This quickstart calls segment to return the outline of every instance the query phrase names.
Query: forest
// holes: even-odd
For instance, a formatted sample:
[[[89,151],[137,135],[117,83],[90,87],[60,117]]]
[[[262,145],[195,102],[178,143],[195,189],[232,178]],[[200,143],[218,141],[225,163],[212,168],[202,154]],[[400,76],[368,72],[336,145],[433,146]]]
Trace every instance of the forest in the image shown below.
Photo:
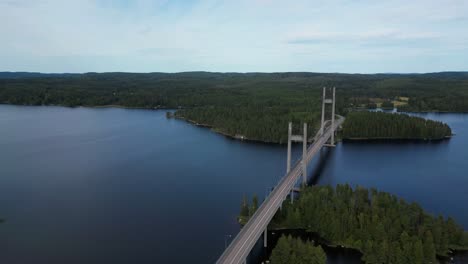
[[[409,98],[407,103],[398,106],[398,110],[411,111],[439,111],[468,112],[468,72],[449,72],[425,74],[350,74],[293,72],[277,73],[230,73],[185,72],[181,73],[110,73],[60,74],[45,75],[36,73],[0,73],[0,103],[26,105],[99,106],[116,106],[155,109],[177,109],[175,116],[208,126],[219,132],[233,136],[240,135],[247,139],[279,143],[285,143],[287,135],[287,122],[292,121],[298,134],[302,122],[308,122],[310,134],[317,130],[321,111],[320,104],[322,87],[337,87],[337,114],[345,115],[352,108],[371,105],[377,100],[385,102],[381,105],[388,108],[391,100],[401,97]]]
[[[413,263],[417,264],[428,263],[436,263],[437,256],[447,256],[452,250],[461,249],[468,249],[468,233],[450,217],[446,219],[441,216],[435,217],[427,213],[417,203],[409,203],[402,199],[388,193],[360,187],[354,189],[347,185],[338,185],[334,188],[327,186],[312,186],[303,188],[299,197],[294,203],[284,202],[282,210],[278,211],[268,229],[299,229],[317,233],[332,245],[339,245],[360,250],[363,254],[363,260],[367,263]],[[277,245],[281,250],[275,250],[276,259],[293,254],[292,249],[285,249],[286,245]],[[292,238],[286,238],[289,244]]]
[[[271,254],[270,260],[272,264],[301,264],[305,263],[310,264],[326,264],[326,255],[321,246],[315,246],[309,241],[305,242],[298,238],[294,238],[291,236],[281,236]]]
[[[428,120],[418,117],[410,116],[406,114],[393,113],[375,112],[359,111],[361,112],[352,112],[348,113],[341,132],[343,139],[415,139],[434,140],[443,139],[452,136],[452,132],[450,128],[447,124],[438,121]]]

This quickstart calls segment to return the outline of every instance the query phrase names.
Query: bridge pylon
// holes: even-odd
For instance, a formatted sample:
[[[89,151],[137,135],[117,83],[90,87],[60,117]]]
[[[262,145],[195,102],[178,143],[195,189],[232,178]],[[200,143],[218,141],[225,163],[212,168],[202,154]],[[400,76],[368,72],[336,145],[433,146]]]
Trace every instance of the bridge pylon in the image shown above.
[[[331,127],[334,127],[335,123],[335,87],[331,88],[332,92],[332,96],[331,98],[327,98],[327,88],[323,86],[322,105],[321,122],[320,131],[320,135],[323,135],[326,123],[330,121],[331,123]],[[331,115],[330,120],[325,120],[325,115],[327,107],[326,106],[327,104],[331,104]],[[335,130],[331,135],[330,142],[325,146],[334,147],[335,145]]]
[[[291,163],[291,145],[293,141],[296,142],[303,142],[303,153],[301,163],[302,169],[302,173],[303,185],[307,185],[307,162],[306,158],[307,154],[307,139],[308,141],[307,132],[307,123],[303,123],[303,135],[293,135],[292,132],[292,122],[289,122],[288,131],[288,139],[287,160],[287,168],[286,173],[290,173]],[[292,192],[291,194],[291,200],[292,198]]]

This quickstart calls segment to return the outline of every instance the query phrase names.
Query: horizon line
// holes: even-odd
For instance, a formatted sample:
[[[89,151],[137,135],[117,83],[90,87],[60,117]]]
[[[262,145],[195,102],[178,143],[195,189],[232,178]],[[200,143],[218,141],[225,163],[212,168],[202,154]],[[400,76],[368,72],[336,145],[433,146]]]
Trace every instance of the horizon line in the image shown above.
[[[362,75],[377,75],[381,74],[396,75],[420,75],[427,74],[450,73],[468,73],[468,70],[454,70],[426,72],[369,72],[365,73],[361,72],[331,72],[309,71],[244,71],[246,72],[238,71],[213,71],[195,70],[190,71],[166,71],[168,72],[160,71],[139,72],[135,71],[103,71],[95,72],[97,71],[81,72],[52,72],[30,71],[0,71],[0,73],[20,73],[43,74],[73,74],[77,75],[88,74],[100,74],[113,73],[136,74],[152,74],[156,73],[167,74],[195,73],[206,73],[229,74],[267,74],[290,73],[301,73],[324,74],[339,74]]]

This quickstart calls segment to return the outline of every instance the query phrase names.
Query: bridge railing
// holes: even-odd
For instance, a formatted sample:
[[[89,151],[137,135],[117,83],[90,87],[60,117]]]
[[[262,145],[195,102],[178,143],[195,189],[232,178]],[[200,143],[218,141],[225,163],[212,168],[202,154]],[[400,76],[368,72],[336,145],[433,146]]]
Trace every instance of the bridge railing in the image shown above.
[[[302,159],[298,159],[294,164],[293,169],[289,172],[284,175],[273,189],[267,196],[260,206],[236,236],[231,242],[229,246],[224,252],[218,260],[217,263],[223,263],[223,259],[224,259],[234,250],[240,239],[243,239],[246,232],[250,232],[251,226],[255,224],[255,220],[265,209],[269,204],[272,198],[276,196],[280,190],[278,187],[283,185],[286,180],[291,180],[291,177],[296,178],[295,180],[291,181],[291,186],[286,186],[289,188],[282,188],[283,193],[285,189],[289,190],[282,195],[284,195],[282,202],[286,198],[287,194],[294,186],[297,181],[297,179],[301,174],[300,166],[299,166]],[[320,137],[315,136],[316,140],[313,144],[311,144],[307,150],[307,155],[306,160],[307,164],[312,158],[312,148],[317,148],[316,144],[322,145],[326,142],[321,142],[328,139],[337,127],[343,122],[344,118],[340,117],[335,124],[335,127],[331,128],[331,127],[326,128],[324,133],[319,136]],[[262,229],[266,228],[269,223],[276,213],[278,206],[272,213],[272,214],[267,217],[266,222],[266,226]],[[258,233],[258,236],[263,232],[257,230],[254,229],[255,233]],[[245,248],[242,244],[238,250]],[[245,253],[240,255],[245,259],[244,255],[249,253]],[[251,249],[252,245],[248,245],[250,251]],[[260,221],[265,221],[264,219],[260,219]],[[275,201],[276,203],[277,197]]]

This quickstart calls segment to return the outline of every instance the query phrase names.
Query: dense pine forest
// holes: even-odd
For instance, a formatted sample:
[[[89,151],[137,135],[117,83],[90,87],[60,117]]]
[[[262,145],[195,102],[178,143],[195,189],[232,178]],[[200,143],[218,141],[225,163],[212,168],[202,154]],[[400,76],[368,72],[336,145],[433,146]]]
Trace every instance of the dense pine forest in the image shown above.
[[[310,264],[326,264],[326,255],[321,246],[315,246],[309,241],[305,242],[300,239],[289,236],[282,236],[278,241],[275,247],[272,252],[270,259],[272,264],[301,264],[305,263]]]
[[[307,187],[302,190],[299,199],[292,204],[285,202],[282,210],[277,213],[271,224],[270,228],[304,229],[310,232],[315,232],[332,244],[358,249],[363,253],[363,260],[367,263],[413,263],[417,264],[428,263],[436,263],[436,256],[447,256],[451,249],[459,249],[468,248],[468,234],[451,218],[445,219],[441,216],[434,217],[426,213],[417,203],[408,203],[388,193],[358,187],[354,190],[348,185],[337,185],[335,189],[329,186],[317,186]],[[282,253],[280,254],[289,256],[293,253]],[[284,244],[276,247],[285,247]]]
[[[441,139],[452,136],[451,128],[446,124],[438,121],[427,120],[423,118],[410,116],[405,114],[361,111],[362,112],[350,112],[347,117],[343,125],[342,135],[344,139],[421,139],[428,140]]]
[[[353,74],[297,73],[228,73],[186,72],[184,73],[99,73],[53,75],[43,75],[35,73],[0,73],[0,103],[27,105],[99,106],[116,106],[146,108],[166,108],[177,109],[176,117],[188,119],[211,127],[220,132],[231,135],[241,135],[248,139],[275,142],[285,142],[287,131],[287,122],[293,121],[299,131],[301,122],[308,122],[311,133],[317,129],[320,113],[321,90],[323,86],[337,86],[337,113],[344,115],[348,109],[370,105],[379,104],[384,107],[393,104],[404,111],[445,111],[468,112],[468,72],[453,72],[422,74]]]

